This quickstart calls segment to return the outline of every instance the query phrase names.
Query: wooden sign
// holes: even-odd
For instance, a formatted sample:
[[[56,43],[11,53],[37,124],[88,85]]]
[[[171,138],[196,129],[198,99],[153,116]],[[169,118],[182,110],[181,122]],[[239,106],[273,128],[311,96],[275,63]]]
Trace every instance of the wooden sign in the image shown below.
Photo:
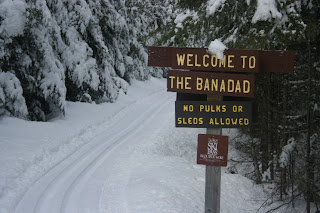
[[[169,67],[176,69],[183,69],[200,71],[247,72],[293,72],[294,64],[294,51],[273,51],[251,50],[226,50],[224,53],[224,58],[221,60],[214,55],[207,54],[207,48],[185,48],[163,47],[149,47],[148,52],[148,66]]]
[[[250,102],[218,101],[220,102],[194,101],[175,101],[175,119],[176,127],[208,128],[239,128],[248,127],[252,122],[252,103]]]
[[[200,164],[214,166],[227,166],[228,158],[228,136],[215,135],[207,134],[199,134],[198,137],[197,161],[197,164]]]
[[[226,74],[222,73],[202,72],[183,71],[173,70],[169,70],[167,76],[167,90],[173,92],[189,93],[198,94],[212,94],[224,96],[252,97],[254,96],[254,76],[250,75],[240,74]]]

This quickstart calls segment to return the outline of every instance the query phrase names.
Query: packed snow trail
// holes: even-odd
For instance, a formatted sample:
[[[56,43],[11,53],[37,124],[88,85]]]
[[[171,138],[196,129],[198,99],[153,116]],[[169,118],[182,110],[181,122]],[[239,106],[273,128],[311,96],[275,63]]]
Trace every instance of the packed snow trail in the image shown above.
[[[140,141],[145,137],[145,131],[157,130],[157,127],[161,126],[161,122],[165,122],[166,118],[161,116],[171,116],[160,112],[171,104],[172,104],[175,96],[166,94],[166,91],[160,91],[134,103],[129,108],[126,115],[121,118],[110,123],[103,133],[93,138],[91,142],[82,147],[48,172],[31,187],[20,202],[16,210],[17,213],[34,212],[50,212],[54,213],[61,212],[99,212],[99,198],[105,182],[108,176],[112,175],[108,169],[115,165],[118,156],[122,156],[122,153],[130,154],[130,145]],[[146,128],[150,125],[154,125],[154,129]],[[119,182],[119,187],[124,183]],[[128,160],[124,157],[123,162]]]

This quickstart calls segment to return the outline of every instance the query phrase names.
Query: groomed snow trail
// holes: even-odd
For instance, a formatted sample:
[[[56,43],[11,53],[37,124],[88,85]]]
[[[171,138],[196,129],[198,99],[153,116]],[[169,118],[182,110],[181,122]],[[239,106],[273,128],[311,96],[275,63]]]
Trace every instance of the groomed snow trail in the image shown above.
[[[119,112],[119,119],[111,119],[111,122],[107,124],[104,132],[92,138],[90,142],[86,144],[53,168],[40,178],[25,194],[16,209],[16,213],[24,213],[28,212],[41,213],[53,213],[64,212],[68,213],[79,212],[100,212],[100,197],[105,184],[114,175],[118,175],[112,170],[116,168],[122,172],[118,181],[114,187],[125,187],[127,176],[126,172],[130,172],[130,158],[132,155],[130,147],[144,140],[146,136],[152,131],[156,131],[167,121],[167,117],[174,114],[168,112],[167,107],[172,108],[175,96],[173,93],[169,95],[164,89],[141,99]]]

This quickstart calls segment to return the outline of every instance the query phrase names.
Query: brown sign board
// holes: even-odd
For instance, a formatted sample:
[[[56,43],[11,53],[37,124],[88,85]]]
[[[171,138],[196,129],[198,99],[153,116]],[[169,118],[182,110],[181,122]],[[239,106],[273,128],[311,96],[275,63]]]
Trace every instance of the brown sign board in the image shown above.
[[[242,101],[219,101],[215,102],[203,101],[175,101],[175,126],[178,127],[205,128],[239,128],[248,127],[252,122],[252,102]]]
[[[228,158],[228,136],[215,135],[205,134],[199,134],[198,137],[197,161],[197,164],[207,165],[214,166],[222,166],[226,167],[227,166]]]
[[[227,74],[223,73],[203,72],[184,71],[174,70],[169,70],[167,76],[167,91],[176,92],[198,94],[206,94],[226,96],[249,97],[254,97],[254,75],[238,74]]]
[[[183,69],[201,71],[212,71],[235,72],[293,72],[294,64],[294,51],[274,51],[252,50],[225,50],[223,59],[221,60],[214,55],[207,54],[207,48],[186,48],[164,47],[148,47],[148,66],[165,67],[170,67],[176,69]]]

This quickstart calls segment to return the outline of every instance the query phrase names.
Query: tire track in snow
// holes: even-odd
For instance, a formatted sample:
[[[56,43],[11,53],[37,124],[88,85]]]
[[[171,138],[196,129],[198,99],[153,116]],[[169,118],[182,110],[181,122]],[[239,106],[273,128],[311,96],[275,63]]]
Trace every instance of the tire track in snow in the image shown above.
[[[40,155],[35,156],[34,162],[26,167],[23,173],[22,173],[16,178],[12,178],[8,184],[14,184],[20,187],[10,192],[11,194],[1,199],[8,205],[4,208],[8,210],[3,212],[14,212],[17,207],[29,189],[35,184],[44,176],[56,167],[60,165],[64,160],[68,158],[84,146],[88,146],[89,140],[93,138],[95,134],[100,134],[104,130],[111,127],[111,125],[123,118],[130,110],[130,107],[135,104],[138,104],[142,102],[147,98],[161,93],[165,90],[157,88],[148,90],[145,95],[140,99],[135,100],[131,100],[126,104],[122,105],[120,109],[114,110],[113,114],[107,116],[103,116],[102,120],[78,130],[78,133],[72,135],[65,139],[63,145],[58,146],[53,149],[47,150]]]
[[[96,154],[95,151],[97,152],[107,146],[105,149],[109,149],[112,145],[110,141],[114,141],[114,144],[126,135],[119,133],[106,141],[101,143],[101,138],[98,140],[99,136],[95,138],[95,143],[88,143],[73,153],[41,177],[34,185],[25,195],[17,207],[16,212],[27,212],[26,207],[30,209],[33,205],[35,211],[42,212],[48,212],[52,211],[45,205],[49,203],[62,205],[62,201],[56,197],[66,196],[63,191],[55,190],[60,185],[75,185],[74,181],[69,182],[68,178],[76,180],[78,175],[74,172],[81,168],[83,162],[90,162],[95,159]],[[166,104],[160,96],[165,96],[165,92],[160,91],[158,92],[138,101],[133,105],[136,107],[142,105],[146,102],[154,102],[162,105]],[[144,119],[148,119],[152,110],[150,109],[148,113],[144,113],[140,120],[140,123],[134,122],[128,127],[126,129],[126,133],[128,134],[135,129],[136,125],[142,124]],[[118,114],[119,118],[112,122],[108,123],[109,130],[112,130],[115,125],[125,119],[125,113],[123,109]],[[157,108],[158,104],[153,104],[153,110]],[[100,142],[100,146],[96,146],[96,140]],[[128,106],[127,111],[131,110],[132,106]],[[89,163],[84,169],[88,168],[90,165]],[[69,190],[69,194],[73,190]],[[75,161],[76,165],[73,165]],[[66,171],[68,175],[65,174]],[[52,210],[53,212],[57,211]]]
[[[63,184],[63,181],[65,181],[66,177],[59,177],[61,178],[56,178],[48,187],[43,195],[40,200],[37,201],[36,207],[34,212],[44,212],[44,211],[48,212],[47,208],[53,204],[54,206],[57,205],[57,206],[62,205],[61,202],[63,200],[58,200],[54,203],[52,199],[52,196],[58,194],[63,195],[64,191],[62,192],[58,191],[62,189],[61,187],[57,187],[57,185]],[[113,145],[120,140],[123,135],[127,134],[136,127],[136,121],[128,127],[122,132],[120,133],[116,133],[116,135],[110,139],[107,140],[110,141],[116,141],[111,144],[107,143],[106,142],[101,144],[102,147],[94,148],[94,150],[90,150],[89,155],[85,156],[85,159],[81,159],[81,161],[76,163],[76,168],[73,164],[69,165],[72,167],[70,171],[68,169],[67,173],[62,173],[59,175],[70,177],[71,181],[72,179],[73,181],[75,172],[77,172],[82,167],[84,163],[90,162],[94,159],[89,159],[96,156],[96,154],[95,150],[105,149],[101,148],[106,144],[108,144],[106,149]],[[145,117],[148,117],[146,116],[141,118],[141,123]],[[51,191],[51,193],[47,193],[46,191]],[[155,99],[160,100],[162,99],[155,98]],[[67,183],[67,185],[71,184],[73,183]],[[71,168],[66,168],[69,169]]]
[[[82,171],[73,182],[69,187],[65,194],[63,199],[63,203],[61,206],[61,212],[69,213],[72,212],[78,212],[78,209],[74,209],[75,206],[81,202],[81,196],[84,187],[85,187],[99,167],[108,159],[113,152],[115,150],[125,143],[127,139],[128,139],[144,127],[143,124],[152,119],[157,112],[164,108],[171,99],[166,99],[161,101],[159,105],[157,103],[156,107],[148,109],[145,113],[144,117],[140,117],[132,126],[119,136],[119,138],[114,141],[111,145],[107,147],[86,167]],[[94,209],[90,208],[90,212],[99,212],[99,197],[92,199],[96,195],[96,190],[93,190],[93,193],[89,194],[86,194],[86,197],[89,197],[91,201],[96,201],[96,205],[87,205],[91,207],[95,206],[98,209],[92,210]],[[100,179],[101,190],[104,183],[104,179]],[[95,183],[94,185],[100,185]]]

